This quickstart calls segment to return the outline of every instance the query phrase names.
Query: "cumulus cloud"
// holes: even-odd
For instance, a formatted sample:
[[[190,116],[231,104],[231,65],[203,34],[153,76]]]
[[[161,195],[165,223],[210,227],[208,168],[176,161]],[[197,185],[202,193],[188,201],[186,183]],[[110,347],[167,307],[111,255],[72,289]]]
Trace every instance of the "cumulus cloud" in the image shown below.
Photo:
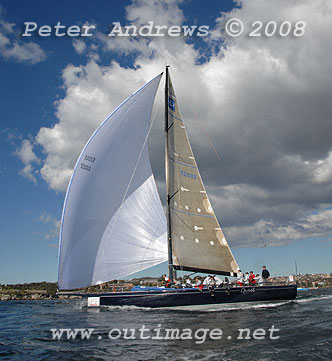
[[[91,57],[85,65],[76,66],[69,64],[64,70],[62,76],[65,96],[56,103],[58,121],[52,128],[42,127],[34,140],[42,147],[46,157],[41,166],[40,174],[53,190],[64,191],[80,151],[96,127],[119,103],[140,86],[160,72],[166,63],[170,64],[175,89],[201,172],[217,214],[231,244],[236,246],[286,243],[299,238],[325,236],[332,233],[330,204],[332,196],[332,129],[331,114],[332,80],[329,76],[332,51],[330,44],[332,6],[327,2],[313,3],[309,1],[293,2],[272,0],[267,8],[262,0],[242,2],[241,7],[228,14],[217,14],[215,30],[199,49],[182,37],[150,39],[109,39],[96,37],[95,50],[106,51],[135,54],[133,68],[123,68],[116,62],[101,66],[97,57]],[[246,36],[225,39],[223,28],[226,19],[235,16],[242,20],[247,28],[255,19],[264,22],[273,18],[278,23],[284,20],[306,22],[306,31],[303,37],[269,37],[250,38]],[[182,24],[185,17],[176,0],[166,2],[137,0],[127,7],[127,19],[130,24],[145,24],[149,21],[164,25]],[[152,158],[158,182],[163,183],[162,156],[162,120],[151,138]],[[208,54],[204,62],[198,62],[203,51]],[[212,142],[218,157],[209,149]]]
[[[87,47],[85,42],[79,39],[74,39],[73,42],[73,46],[75,50],[78,54],[80,54],[84,53]]]
[[[31,64],[35,64],[45,60],[46,58],[46,54],[39,45],[33,42],[24,42],[20,40],[17,40],[18,34],[14,31],[15,25],[14,23],[10,23],[3,19],[3,10],[4,9],[0,8],[0,54],[6,59]]]
[[[230,237],[238,240],[238,246],[245,247],[249,247],[253,245],[260,247],[267,245],[272,246],[279,246],[283,244],[287,244],[291,241],[311,237],[329,237],[332,231],[331,222],[332,214],[332,210],[325,210],[318,213],[300,217],[284,224],[277,223],[273,220],[269,220],[263,219],[253,224],[246,227],[240,227],[236,226],[230,227],[226,227],[225,231]]]
[[[314,175],[315,180],[318,184],[321,183],[325,183],[332,182],[332,151],[330,151],[328,155],[323,159],[317,161],[317,166],[315,170]]]
[[[49,242],[48,246],[52,248],[58,248],[58,243],[55,241],[57,241],[60,229],[60,224],[61,224],[60,220],[58,220],[52,217],[49,213],[43,212],[38,219],[38,221],[44,223],[44,224],[49,226],[49,227],[48,231],[42,234],[43,239]]]
[[[24,164],[28,164],[34,162],[39,163],[39,160],[35,153],[33,151],[33,147],[30,141],[28,140],[24,140],[21,145],[21,147],[17,152],[17,154]]]
[[[146,25],[149,21],[153,21],[156,25],[164,25],[168,26],[173,25],[177,25],[182,23],[184,19],[184,15],[182,11],[179,6],[182,2],[182,0],[172,0],[162,1],[154,0],[150,1],[144,0],[133,0],[131,5],[127,6],[126,10],[127,16],[127,20],[136,25]]]
[[[152,56],[154,61],[163,54],[164,61],[174,53],[182,50],[184,45],[182,40],[167,37],[153,38],[153,41],[146,37],[111,37],[101,33],[96,34],[106,50],[114,52],[123,55],[134,53],[139,57],[143,57],[150,60]],[[131,5],[126,7],[126,17],[128,21],[127,25],[134,26],[138,29],[151,23],[153,27],[158,26],[164,26],[169,27],[173,25],[181,25],[184,19],[183,11],[179,8],[179,4],[183,1],[175,0],[161,1],[133,0]]]
[[[136,52],[147,57],[151,56],[153,52],[153,44],[149,40],[144,38],[130,37],[110,37],[106,34],[98,33],[97,36],[106,51],[112,51],[118,54],[123,55],[128,55],[131,53]]]
[[[31,164],[28,164],[18,173],[29,180],[35,184],[37,183],[37,179],[35,174],[35,170]]]
[[[33,146],[30,140],[24,140],[21,145],[20,149],[16,150],[16,154],[21,161],[22,161],[25,166],[24,167],[20,172],[20,174],[31,181],[36,184],[37,180],[36,178],[36,174],[38,174],[38,170],[35,170],[32,164],[33,163],[38,164],[36,165],[40,164],[40,160],[36,155],[33,150]]]

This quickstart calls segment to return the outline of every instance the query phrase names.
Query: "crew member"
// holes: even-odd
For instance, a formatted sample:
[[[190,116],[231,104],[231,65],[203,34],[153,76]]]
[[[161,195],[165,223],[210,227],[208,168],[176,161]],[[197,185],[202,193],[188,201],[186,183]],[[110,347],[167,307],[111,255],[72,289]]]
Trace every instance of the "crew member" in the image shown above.
[[[245,274],[244,283],[247,287],[249,284],[249,274],[247,271]]]
[[[171,287],[171,280],[165,275],[167,274],[163,274],[162,277],[163,281],[164,279],[165,287],[167,288]]]
[[[249,285],[255,285],[256,281],[255,283],[255,276],[253,272],[254,271],[250,271],[249,278]]]
[[[201,281],[197,276],[195,279],[195,284],[193,284],[194,289],[195,288],[199,288],[200,290],[203,289],[204,286]]]
[[[208,286],[215,285],[216,282],[215,281],[214,276],[210,275],[208,276],[204,279],[203,284],[204,285],[208,287]]]
[[[262,269],[262,276],[264,284],[266,281],[267,283],[268,278],[270,277],[270,273],[269,272],[266,268],[266,266],[263,266]]]
[[[258,274],[257,273],[255,279],[256,285],[257,283],[260,287],[261,286],[263,285],[263,281],[262,277]]]
[[[238,270],[237,275],[237,282],[238,286],[243,286],[243,276],[241,270]]]

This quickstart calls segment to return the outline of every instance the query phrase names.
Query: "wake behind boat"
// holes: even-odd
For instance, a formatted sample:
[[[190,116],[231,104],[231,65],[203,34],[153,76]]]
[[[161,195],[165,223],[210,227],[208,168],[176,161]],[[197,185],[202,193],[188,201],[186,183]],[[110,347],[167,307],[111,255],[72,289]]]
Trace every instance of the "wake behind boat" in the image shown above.
[[[84,148],[77,162],[67,191],[62,214],[59,254],[59,289],[66,290],[82,288],[118,279],[168,261],[169,277],[172,282],[177,270],[214,274],[235,277],[239,267],[228,245],[205,190],[180,112],[172,83],[166,66],[165,97],[165,165],[166,187],[166,216],[161,203],[149,159],[148,140],[151,128],[150,121],[153,103],[162,74],[157,76],[122,103],[96,130]],[[259,287],[236,287],[208,289],[166,289],[132,292],[90,295],[89,306],[115,305],[130,305],[148,307],[164,307],[294,299],[296,295],[296,285],[266,286]]]

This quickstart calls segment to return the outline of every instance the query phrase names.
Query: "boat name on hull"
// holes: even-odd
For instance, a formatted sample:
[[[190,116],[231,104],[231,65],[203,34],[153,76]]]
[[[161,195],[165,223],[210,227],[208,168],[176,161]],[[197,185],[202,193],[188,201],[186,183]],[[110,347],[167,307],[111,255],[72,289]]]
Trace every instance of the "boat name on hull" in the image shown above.
[[[241,291],[241,293],[245,294],[246,293],[254,293],[255,292],[255,288],[252,288],[248,289],[242,288]]]

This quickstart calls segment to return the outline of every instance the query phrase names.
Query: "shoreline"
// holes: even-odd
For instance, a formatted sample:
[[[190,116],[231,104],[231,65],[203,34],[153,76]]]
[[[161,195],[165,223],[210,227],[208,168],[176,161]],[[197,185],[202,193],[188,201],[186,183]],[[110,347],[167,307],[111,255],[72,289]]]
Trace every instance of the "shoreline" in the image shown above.
[[[17,294],[13,293],[2,293],[4,294],[0,294],[0,302],[13,301],[21,301],[42,300],[62,300],[77,299],[81,299],[82,297],[83,296],[73,295],[52,295],[36,293],[21,293]]]

